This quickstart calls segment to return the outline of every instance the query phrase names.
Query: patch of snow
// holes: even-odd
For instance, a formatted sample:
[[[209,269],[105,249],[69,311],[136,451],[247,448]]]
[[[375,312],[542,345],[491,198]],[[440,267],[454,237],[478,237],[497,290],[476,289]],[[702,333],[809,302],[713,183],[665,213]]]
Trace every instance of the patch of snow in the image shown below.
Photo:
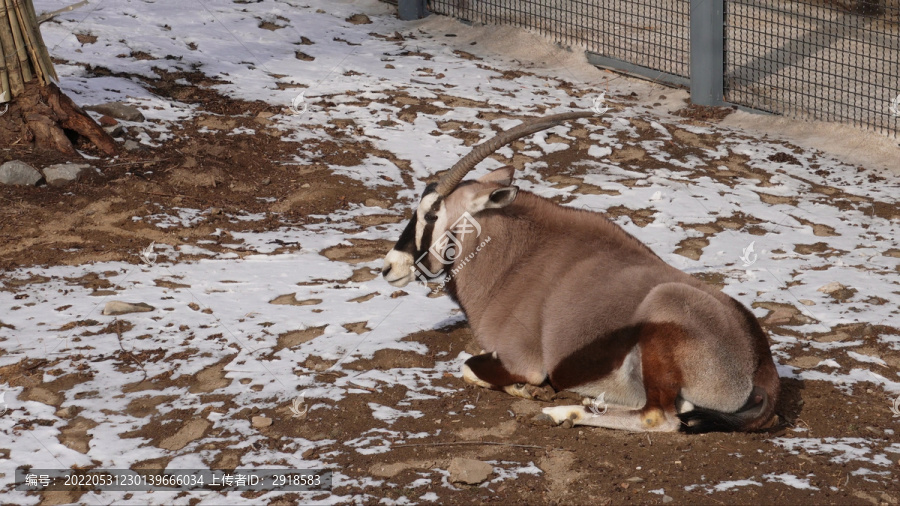
[[[794,488],[810,490],[818,490],[818,488],[810,485],[808,478],[800,478],[788,473],[777,474],[771,473],[763,476],[767,481],[781,483],[790,486]]]
[[[779,437],[771,440],[774,444],[783,448],[794,454],[799,454],[801,450],[811,454],[835,454],[829,461],[839,464],[847,463],[855,461],[871,463],[884,466],[893,465],[883,454],[869,455],[873,453],[871,446],[873,442],[865,438],[851,437],[837,438],[833,437],[819,438],[797,438]]]
[[[882,358],[862,354],[852,351],[848,351],[847,355],[856,360],[861,362],[868,363],[872,363],[884,366],[887,366],[887,364]]]
[[[404,411],[398,410],[372,402],[368,403],[368,405],[373,412],[372,414],[374,418],[381,420],[389,424],[392,424],[402,417],[406,417],[419,418],[425,415],[422,412],[413,410]]]

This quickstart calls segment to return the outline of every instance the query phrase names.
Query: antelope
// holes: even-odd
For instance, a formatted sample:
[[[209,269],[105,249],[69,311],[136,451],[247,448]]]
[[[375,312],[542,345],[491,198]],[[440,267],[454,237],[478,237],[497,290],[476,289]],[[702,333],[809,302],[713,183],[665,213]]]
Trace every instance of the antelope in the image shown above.
[[[752,431],[770,426],[779,392],[779,379],[766,336],[754,315],[745,306],[717,289],[665,263],[651,249],[600,213],[567,207],[513,186],[514,167],[503,167],[475,180],[461,181],[481,160],[509,142],[567,121],[592,116],[589,111],[558,114],[520,124],[479,145],[457,162],[440,180],[427,186],[415,211],[392,250],[386,254],[382,275],[392,286],[403,287],[418,276],[430,280],[447,273],[446,291],[462,308],[482,353],[465,360],[461,376],[468,383],[532,399],[545,387],[583,395],[583,404],[547,407],[538,418],[554,424],[594,426],[635,431]]]

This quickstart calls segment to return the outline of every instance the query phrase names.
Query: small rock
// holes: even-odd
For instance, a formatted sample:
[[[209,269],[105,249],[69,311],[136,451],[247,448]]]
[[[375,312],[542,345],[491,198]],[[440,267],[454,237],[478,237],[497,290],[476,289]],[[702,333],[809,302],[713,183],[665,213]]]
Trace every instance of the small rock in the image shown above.
[[[126,140],[124,144],[124,148],[128,151],[133,151],[141,149],[141,147],[139,143],[133,140],[129,139],[130,140]]]
[[[633,483],[641,483],[645,481],[643,478],[636,476],[634,477],[633,477],[626,479],[626,482]]]
[[[13,160],[0,165],[0,183],[13,185],[32,186],[36,186],[42,178],[41,173],[28,164],[18,160]]]
[[[855,289],[849,288],[837,282],[831,282],[817,289],[818,291],[826,294],[837,300],[842,301],[850,298],[858,291]]]
[[[251,420],[253,428],[263,428],[271,426],[273,424],[273,420],[264,416],[253,416]]]
[[[115,138],[119,138],[123,136],[125,131],[123,125],[118,124],[114,126],[107,126],[102,128],[106,131],[110,136]]]
[[[846,288],[845,286],[838,282],[831,282],[818,288],[817,291],[824,293],[829,294],[842,290]]]
[[[140,110],[135,107],[129,105],[122,102],[113,102],[109,103],[83,107],[84,109],[100,113],[120,120],[140,122],[145,119]]]
[[[454,483],[460,483],[476,485],[485,481],[490,477],[493,472],[493,467],[489,464],[478,460],[463,458],[454,458],[451,462],[448,470],[450,481]]]
[[[47,184],[54,186],[62,186],[70,183],[77,182],[85,171],[92,167],[87,164],[56,164],[44,168],[43,171]]]
[[[80,410],[77,406],[70,405],[60,409],[55,412],[56,416],[60,418],[69,419],[73,418],[77,415]]]
[[[666,504],[673,502],[674,500],[673,498],[667,495],[665,495],[662,497],[662,501],[665,505]]]
[[[109,301],[105,306],[103,312],[104,315],[119,315],[132,313],[153,311],[155,308],[145,303],[130,303],[119,301]]]
[[[800,313],[800,314],[795,315],[794,320],[795,324],[801,325],[812,324],[818,321],[804,314]]]
[[[807,299],[799,299],[799,302],[804,305],[807,306],[811,306],[815,305],[815,302],[811,300]]]
[[[371,24],[372,22],[368,16],[364,14],[355,14],[345,19],[346,21],[352,24],[358,25],[365,24]]]
[[[305,183],[301,185],[301,188],[310,188],[310,184],[309,183]]]
[[[114,118],[110,116],[105,115],[99,118],[98,123],[102,126],[106,127],[119,125],[119,122]]]

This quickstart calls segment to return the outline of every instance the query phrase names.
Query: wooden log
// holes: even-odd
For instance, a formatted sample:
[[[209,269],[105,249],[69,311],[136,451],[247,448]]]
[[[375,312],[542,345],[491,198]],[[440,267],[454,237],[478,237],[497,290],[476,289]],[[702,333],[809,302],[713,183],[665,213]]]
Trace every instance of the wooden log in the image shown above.
[[[12,97],[8,76],[8,73],[5,67],[0,68],[0,103],[5,103],[11,101]]]
[[[8,89],[11,93],[13,97],[20,94],[24,91],[24,81],[20,69],[20,64],[16,54],[16,47],[12,30],[13,14],[8,9],[5,2],[0,1],[0,57],[4,62],[4,67],[7,73],[7,79],[9,83]]]
[[[17,5],[8,0],[5,1],[9,14],[10,25],[16,47],[16,53],[20,63],[20,67],[23,77],[25,83],[30,82],[34,76],[32,72],[33,63],[29,58],[29,52],[24,38],[21,29],[22,18]]]
[[[58,82],[58,77],[39,28],[40,22],[34,9],[33,2],[29,1],[25,3],[28,12],[28,27],[33,33],[33,37],[38,46],[38,54],[40,55],[39,64],[45,76],[52,82]]]
[[[88,4],[88,0],[82,0],[82,1],[54,11],[45,13],[38,17],[38,24],[42,24],[47,21],[60,14],[72,11],[73,10],[79,8]]]
[[[6,61],[2,56],[4,54],[2,43],[0,43],[0,103],[5,103],[12,100],[12,92],[9,80],[9,73],[7,68]]]
[[[38,47],[33,39],[30,27],[27,24],[27,9],[22,8],[20,0],[5,0],[7,9],[15,15],[10,17],[11,26],[16,43],[20,61],[23,77],[26,83],[31,81],[33,77],[31,73],[32,68],[36,73],[42,84],[46,84],[47,80],[44,76],[38,64],[41,59],[38,53]]]

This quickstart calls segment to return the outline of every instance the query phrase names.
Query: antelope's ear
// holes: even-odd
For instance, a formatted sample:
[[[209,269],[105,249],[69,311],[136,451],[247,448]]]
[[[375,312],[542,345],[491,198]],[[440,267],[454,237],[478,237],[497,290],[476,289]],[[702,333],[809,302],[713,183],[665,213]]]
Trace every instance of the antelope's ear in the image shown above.
[[[503,208],[511,204],[515,201],[519,189],[515,186],[508,186],[500,188],[483,190],[477,193],[467,208],[471,215],[486,209],[496,209]]]
[[[504,186],[510,186],[513,180],[514,168],[510,166],[504,166],[489,173],[476,180],[480,183],[495,183]]]

